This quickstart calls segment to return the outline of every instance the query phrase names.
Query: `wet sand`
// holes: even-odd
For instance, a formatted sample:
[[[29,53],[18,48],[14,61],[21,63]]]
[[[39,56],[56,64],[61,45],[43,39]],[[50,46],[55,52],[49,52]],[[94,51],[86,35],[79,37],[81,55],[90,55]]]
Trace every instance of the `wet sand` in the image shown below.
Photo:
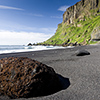
[[[34,59],[47,65],[53,68],[57,74],[61,75],[64,79],[69,79],[70,83],[70,84],[68,87],[64,88],[61,90],[51,95],[40,97],[35,97],[24,99],[26,98],[13,99],[16,100],[100,100],[100,45],[90,45],[88,46],[83,46],[72,48],[60,49],[50,50],[38,51],[28,52],[18,53],[6,54],[2,54],[0,55],[0,59],[5,57],[9,57],[13,56],[18,57],[28,57],[32,59]],[[90,55],[82,56],[76,56],[75,53],[77,50],[81,50],[80,49],[84,50],[84,49],[90,52]],[[10,98],[4,96],[0,96],[0,100],[10,100]],[[66,85],[66,80],[63,80],[63,85],[67,86]]]

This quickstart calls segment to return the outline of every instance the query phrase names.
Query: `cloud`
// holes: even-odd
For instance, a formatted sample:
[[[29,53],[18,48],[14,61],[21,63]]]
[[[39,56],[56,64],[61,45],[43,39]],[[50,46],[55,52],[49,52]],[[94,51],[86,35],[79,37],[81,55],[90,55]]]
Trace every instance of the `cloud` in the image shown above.
[[[60,19],[64,17],[60,16],[51,16],[51,18],[56,18]]]
[[[39,17],[43,17],[43,15],[41,14],[34,14],[30,13],[29,15]]]
[[[0,35],[0,45],[27,45],[29,43],[33,43],[42,42],[50,38],[53,34],[47,34],[41,33],[27,32],[18,32],[5,30],[1,30],[0,33],[1,37]]]
[[[6,21],[2,21],[4,22],[0,22],[3,24],[0,24],[0,30],[4,30],[17,31],[17,32],[21,31],[28,32],[41,33],[50,34],[54,34],[56,31],[57,27],[35,27],[24,25],[19,24],[17,23],[18,24],[14,23],[7,22],[10,24],[6,24],[5,25]]]
[[[0,9],[5,9],[16,10],[25,10],[23,9],[14,7],[8,6],[0,5]]]
[[[62,11],[67,11],[65,10],[71,6],[64,5],[66,6],[62,6],[57,10]]]
[[[43,31],[42,32],[50,34],[55,33],[57,28],[39,28],[39,31]]]

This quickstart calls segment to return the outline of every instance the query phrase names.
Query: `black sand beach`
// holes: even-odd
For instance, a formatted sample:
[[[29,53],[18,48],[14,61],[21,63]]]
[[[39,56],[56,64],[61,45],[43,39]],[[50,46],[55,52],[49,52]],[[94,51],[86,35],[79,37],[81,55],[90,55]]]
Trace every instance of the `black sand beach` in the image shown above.
[[[100,45],[91,45],[89,46],[83,46],[72,48],[61,49],[49,50],[41,51],[25,52],[21,53],[5,54],[0,54],[0,59],[6,57],[13,57],[11,56],[18,57],[28,57],[34,59],[47,65],[53,68],[57,74],[61,75],[65,80],[62,81],[62,83],[64,86],[64,88],[62,90],[55,93],[54,94],[42,97],[35,97],[24,99],[26,98],[14,99],[17,100],[100,100]],[[90,55],[82,56],[76,56],[74,52],[80,49],[84,49],[90,52]],[[10,100],[9,98],[4,96],[0,96],[0,100]],[[67,77],[69,79],[70,83],[69,87],[66,87],[66,81]]]

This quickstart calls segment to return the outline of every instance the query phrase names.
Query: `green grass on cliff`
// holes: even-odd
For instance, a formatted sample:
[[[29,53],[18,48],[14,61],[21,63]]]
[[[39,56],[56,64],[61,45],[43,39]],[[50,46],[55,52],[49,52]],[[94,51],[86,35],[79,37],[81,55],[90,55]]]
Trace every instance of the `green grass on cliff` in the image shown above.
[[[49,44],[54,45],[66,43],[75,43],[77,42],[78,44],[82,44],[84,45],[93,43],[91,40],[91,34],[94,28],[98,26],[100,26],[100,14],[96,15],[98,16],[91,16],[91,18],[84,18],[87,20],[78,22],[78,18],[75,23],[76,24],[72,24],[68,25],[65,23],[61,23],[63,24],[58,25],[58,28],[54,36],[53,36],[48,40],[43,43],[45,44]]]

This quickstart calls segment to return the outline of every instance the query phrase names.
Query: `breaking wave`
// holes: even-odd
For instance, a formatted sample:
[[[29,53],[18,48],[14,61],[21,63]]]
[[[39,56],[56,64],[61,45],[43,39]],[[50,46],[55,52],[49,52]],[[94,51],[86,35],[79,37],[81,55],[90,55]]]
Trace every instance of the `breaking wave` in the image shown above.
[[[36,46],[32,46],[18,45],[0,45],[0,54],[9,53],[13,53],[22,52],[35,51],[47,50],[54,49],[68,48],[74,48],[69,46],[69,47],[55,46],[38,46],[40,45]]]

